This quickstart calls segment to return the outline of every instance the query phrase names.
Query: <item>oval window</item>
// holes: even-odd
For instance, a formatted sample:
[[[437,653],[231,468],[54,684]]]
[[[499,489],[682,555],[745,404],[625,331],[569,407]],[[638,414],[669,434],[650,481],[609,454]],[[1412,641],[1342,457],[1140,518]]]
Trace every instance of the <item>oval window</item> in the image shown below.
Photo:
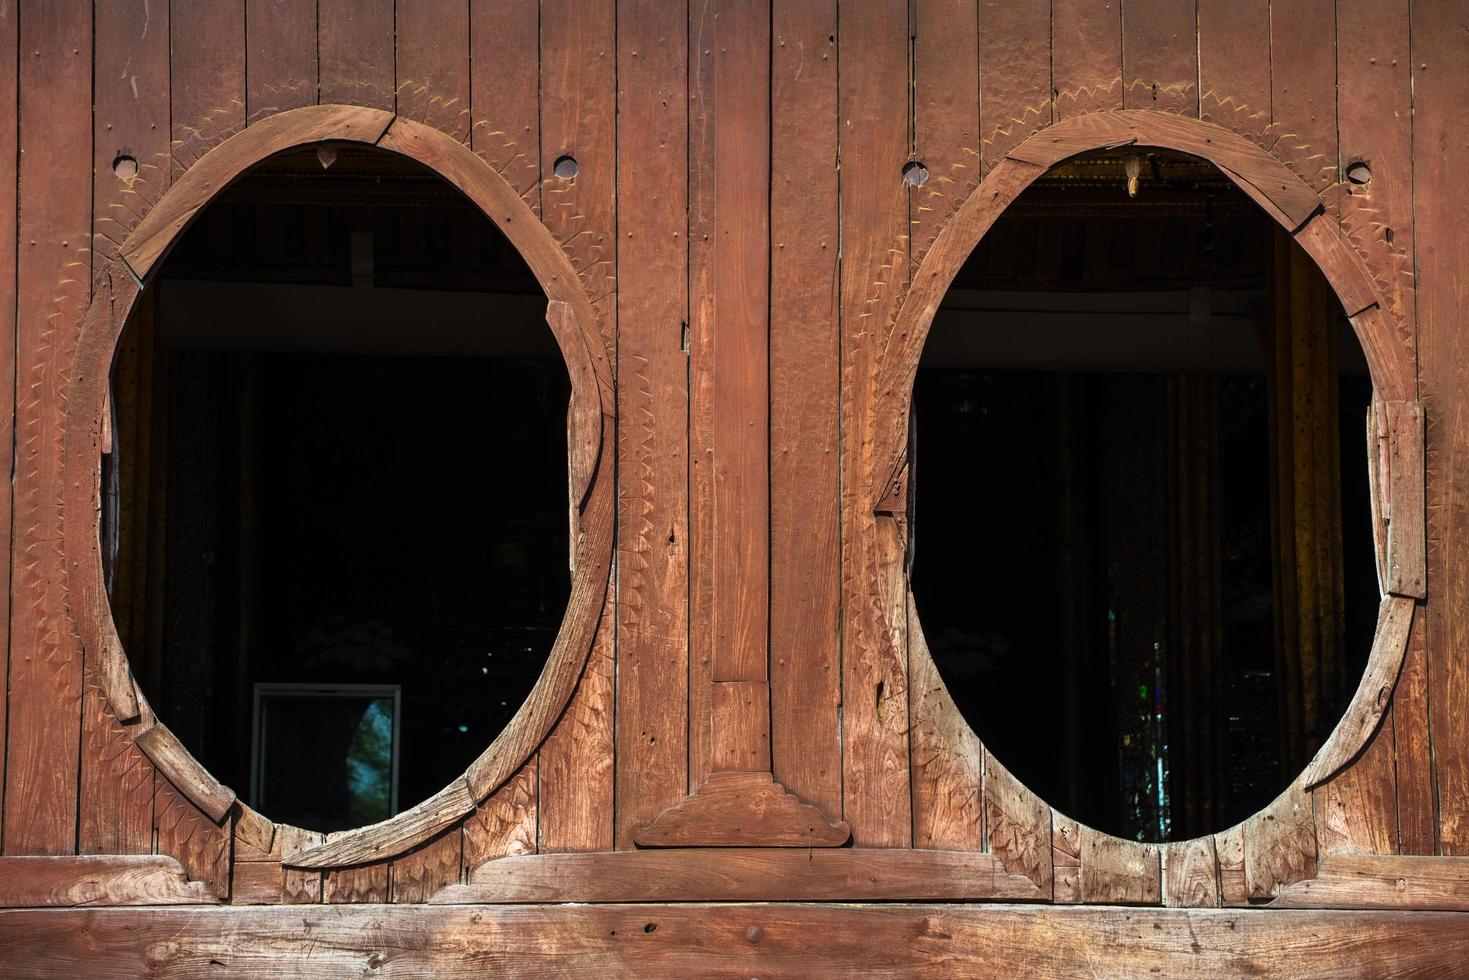
[[[1365,449],[1365,415],[1372,393],[1363,352],[1323,275],[1287,235],[1210,163],[1173,152],[1111,152],[1074,158],[1051,169],[1017,198],[971,255],[943,301],[925,347],[913,397],[913,586],[929,649],[959,708],[1000,761],[1048,802],[1096,829],[1143,841],[1179,840],[1220,830],[1259,810],[1291,782],[1337,723],[1367,661],[1378,604]]]
[[[437,174],[406,158],[371,148],[344,146],[322,155],[313,147],[272,157],[249,171],[208,205],[180,239],[139,300],[117,347],[111,379],[110,438],[104,438],[102,552],[113,616],[136,677],[158,715],[216,778],[273,819],[324,832],[383,820],[441,789],[486,748],[526,698],[551,648],[568,600],[567,370],[545,319],[546,298],[522,258],[486,216]]]

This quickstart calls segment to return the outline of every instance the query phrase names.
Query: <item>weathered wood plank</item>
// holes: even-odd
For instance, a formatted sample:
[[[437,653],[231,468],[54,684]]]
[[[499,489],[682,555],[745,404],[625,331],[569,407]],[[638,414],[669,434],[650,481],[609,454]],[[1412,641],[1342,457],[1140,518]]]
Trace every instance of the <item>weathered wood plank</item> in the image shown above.
[[[1374,417],[1384,450],[1381,467],[1387,474],[1381,490],[1385,491],[1385,581],[1387,591],[1396,595],[1422,598],[1426,596],[1426,551],[1424,517],[1424,420],[1422,403],[1414,402],[1376,402]]]
[[[344,907],[301,908],[6,911],[0,914],[0,967],[10,974],[46,978],[175,977],[230,973],[260,977],[354,974],[370,962],[383,977],[431,975],[449,980],[526,972],[585,977],[672,975],[1050,976],[1115,975],[1121,967],[1140,976],[1288,976],[1297,978],[1452,976],[1469,956],[1469,931],[1461,914],[1345,911],[1133,910],[995,905],[692,905],[528,906],[509,908],[403,907],[385,917],[379,909]]]
[[[1398,849],[1398,821],[1396,791],[1396,761],[1394,755],[1394,718],[1389,705],[1380,725],[1362,752],[1351,765],[1314,790],[1319,854],[1323,857],[1336,854],[1395,854]]]
[[[391,884],[390,862],[383,861],[358,867],[334,868],[323,873],[322,900],[328,904],[381,904],[389,901]]]
[[[282,899],[285,904],[313,904],[322,901],[322,872],[312,869],[300,870],[286,867],[283,874]],[[286,825],[277,827],[277,835],[280,840],[280,851],[283,861],[287,861],[303,851],[320,846],[326,840],[323,834]]]
[[[135,743],[152,762],[162,776],[166,777],[184,796],[216,822],[223,820],[235,801],[236,795],[232,789],[222,786],[182,745],[161,722],[156,722],[134,737]]]
[[[1421,607],[1415,614],[1403,663],[1393,695],[1392,705],[1397,773],[1396,793],[1400,850],[1407,855],[1435,854],[1436,850],[1437,822],[1437,805],[1429,733],[1429,699],[1425,644],[1425,610]]]
[[[169,14],[171,129],[173,172],[175,178],[212,148],[245,126],[246,74],[246,32],[244,4],[236,0],[199,0],[189,3],[171,4]]]
[[[247,0],[245,12],[246,40],[246,114],[248,123],[276,112],[316,103],[318,92],[318,0]]]
[[[1469,859],[1458,857],[1412,857],[1406,856],[1336,855],[1322,858],[1316,877],[1290,886],[1271,903],[1271,907],[1286,908],[1408,909],[1422,910],[1469,911]]]
[[[1162,895],[1162,878],[1160,845],[1139,843],[1099,832],[1083,825],[1080,829],[1081,859],[1081,898],[1084,903],[1115,905],[1151,905],[1160,903]]]
[[[394,0],[318,0],[319,101],[324,104],[353,104],[391,110],[395,107],[394,48]]]
[[[1118,0],[1121,5],[1122,59],[1126,69],[1124,81],[1124,106],[1130,109],[1152,109],[1197,115],[1199,110],[1198,79],[1198,43],[1195,8],[1175,0]]]
[[[1214,838],[1204,837],[1189,841],[1162,845],[1162,902],[1167,907],[1217,907],[1221,904],[1217,857]]]
[[[399,0],[396,4],[395,35],[395,86],[398,114],[433,127],[468,145],[470,132],[470,10],[465,0]]]
[[[912,834],[907,735],[907,682],[902,531],[891,517],[877,518],[862,487],[873,479],[870,434],[875,423],[872,376],[908,282],[908,197],[901,171],[907,159],[908,83],[907,4],[888,0],[842,10],[838,43],[840,66],[860,66],[860,70],[839,70],[841,119],[840,140],[843,524],[842,573],[843,640],[842,645],[843,813],[851,825],[857,846],[909,846]]]
[[[1245,879],[1244,860],[1244,836],[1243,825],[1237,825],[1213,836],[1218,868],[1221,903],[1226,906],[1244,906],[1248,901],[1248,891]]]
[[[82,703],[83,746],[79,807],[78,852],[84,854],[148,854],[153,847],[153,784],[155,769],[117,719],[101,689],[93,682],[87,684]]]
[[[1310,793],[1300,789],[1300,780],[1265,808],[1245,821],[1242,826],[1244,854],[1244,875],[1247,898],[1252,901],[1273,897],[1286,886],[1315,875],[1317,862],[1317,841]]]
[[[1469,148],[1461,137],[1462,107],[1469,102],[1469,65],[1462,56],[1462,38],[1469,27],[1469,10],[1457,4],[1415,4],[1412,11],[1414,118],[1413,132],[1414,194],[1420,386],[1427,417],[1428,600],[1425,638],[1434,771],[1439,805],[1439,843],[1443,854],[1469,854],[1469,710],[1469,660],[1463,653],[1469,646],[1469,576],[1465,575],[1462,544],[1469,519],[1469,364],[1463,356],[1463,324],[1469,321],[1469,288],[1462,271],[1469,266],[1469,226],[1454,209],[1437,203],[1454,199],[1469,161]]]
[[[768,771],[713,771],[694,794],[659,812],[649,824],[633,826],[632,840],[643,847],[840,847],[852,836],[847,823],[829,820],[816,808],[799,800],[773,781]]]
[[[1319,193],[1338,180],[1336,9],[1333,0],[1270,0],[1271,47],[1270,51],[1272,116],[1279,139],[1274,148],[1277,155],[1293,167]]]
[[[910,756],[912,782],[913,847],[946,850],[982,850],[984,840],[983,745],[958,710],[933,661],[919,623],[911,592],[908,597]]]
[[[205,904],[217,904],[219,900],[203,883],[189,880],[179,862],[171,857],[155,855],[85,855],[79,856],[21,857],[0,857],[0,908]]]
[[[1200,103],[1200,118],[1225,125],[1242,133],[1262,133],[1270,123],[1271,89],[1269,52],[1270,48],[1270,0],[1234,0],[1229,4],[1205,3],[1198,5],[1197,19]]]
[[[326,868],[361,865],[393,857],[431,838],[472,811],[475,801],[466,779],[461,776],[433,796],[383,822],[330,835],[322,846],[300,851],[283,859],[287,866],[298,868]]]
[[[533,758],[516,775],[493,795],[479,804],[463,824],[463,866],[469,871],[487,861],[503,857],[535,853],[537,848],[538,780],[537,760]]]
[[[1049,887],[1053,878],[1052,867],[1053,827],[1051,810],[1007,770],[986,749],[984,756],[985,823],[989,850],[1001,858],[1009,870],[1026,875],[1040,888]],[[1080,852],[1085,875],[1084,847]]]
[[[231,882],[230,905],[280,905],[283,898],[283,869],[279,861],[243,861],[236,859],[231,866]]]
[[[771,763],[769,685],[761,681],[714,681],[711,700],[716,735],[711,762],[712,771],[769,772]]]
[[[537,0],[470,0],[471,120],[470,146],[505,178],[539,215],[540,211],[540,163],[538,101],[539,69],[539,12]]]
[[[0,649],[7,672],[9,667],[11,609],[13,484],[15,456],[15,401],[17,325],[17,285],[13,276],[0,276],[0,402],[12,409],[0,413],[0,444],[12,446],[10,454],[0,453],[0,580],[8,600],[0,605]],[[18,241],[18,143],[19,13],[16,5],[6,5],[0,12],[0,182],[0,269],[16,269]],[[0,731],[4,731],[8,713],[8,689],[0,698]],[[7,751],[0,744],[0,789],[6,785]],[[0,805],[0,853],[3,853],[5,813]]]
[[[847,901],[898,900],[1039,900],[1045,896],[1028,878],[1008,872],[993,854],[936,850],[910,852],[899,849],[838,848],[805,850],[780,848],[703,848],[695,850],[647,850],[588,855],[537,855],[490,862],[477,870],[467,885],[442,891],[432,901],[453,904],[481,903],[719,901],[795,901],[840,898]]]
[[[1078,822],[1052,810],[1052,879],[1053,883],[1052,900],[1057,903],[1079,903],[1081,899],[1081,826]]]
[[[417,903],[426,901],[434,894],[446,887],[460,882],[463,868],[463,833],[461,825],[456,824],[436,837],[391,861],[391,901],[395,903]]]
[[[538,768],[539,779],[538,850],[545,853],[606,850],[613,846],[613,748],[614,670],[613,651],[615,626],[609,611],[604,612],[591,653],[570,703],[540,750]]]
[[[638,215],[638,231],[619,239],[618,350],[623,382],[619,387],[619,470],[623,487],[619,500],[616,779],[617,846],[630,847],[630,828],[683,796],[688,784],[688,359],[682,348],[682,330],[687,311],[687,7],[664,0],[622,0],[618,13],[619,136],[617,153],[620,209]]]
[[[160,773],[154,773],[153,823],[157,854],[172,856],[181,863],[190,879],[202,882],[221,899],[228,897],[231,850],[231,830],[228,820],[221,827],[204,814]]]
[[[981,172],[986,175],[1020,142],[1053,120],[1051,70],[1051,4],[1045,0],[979,0],[980,39]]]
[[[6,854],[66,854],[77,847],[78,756],[83,655],[68,622],[60,583],[65,581],[66,560],[61,547],[61,452],[70,355],[75,349],[75,326],[88,303],[92,173],[92,13],[89,4],[28,5],[19,23],[19,86],[18,241],[22,243],[14,269],[16,311],[12,565],[3,849]]]
[[[980,175],[978,21],[977,0],[917,0],[913,6],[913,103],[914,161],[926,168],[926,180],[909,188],[911,252],[914,266],[920,262],[945,221],[978,183]]]
[[[1067,3],[1052,6],[1052,55],[1053,115],[1057,119],[1087,112],[1123,109],[1121,0],[1103,0],[1099,2]]]
[[[773,773],[788,790],[833,816],[841,812],[841,724],[834,713],[811,708],[838,703],[840,687],[841,606],[839,445],[840,389],[838,261],[836,0],[775,0],[773,14],[771,154],[776,162],[771,183],[770,384],[770,663]]]

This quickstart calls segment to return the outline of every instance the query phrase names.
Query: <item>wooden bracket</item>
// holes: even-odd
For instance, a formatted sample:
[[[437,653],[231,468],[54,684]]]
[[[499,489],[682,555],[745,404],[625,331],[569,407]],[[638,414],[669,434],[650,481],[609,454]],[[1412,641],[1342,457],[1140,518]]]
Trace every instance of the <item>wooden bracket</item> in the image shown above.
[[[733,771],[713,773],[696,792],[660,812],[646,825],[634,825],[631,838],[640,847],[840,847],[850,838],[850,827],[843,821],[829,822],[817,807],[803,802],[774,780],[768,771]]]

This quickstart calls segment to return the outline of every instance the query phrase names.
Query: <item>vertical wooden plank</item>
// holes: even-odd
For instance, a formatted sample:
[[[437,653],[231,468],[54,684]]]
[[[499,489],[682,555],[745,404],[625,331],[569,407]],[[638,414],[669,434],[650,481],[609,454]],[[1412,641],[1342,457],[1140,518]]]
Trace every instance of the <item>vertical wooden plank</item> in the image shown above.
[[[286,904],[312,904],[322,902],[322,872],[306,869],[296,869],[286,868],[283,873],[282,901]],[[323,834],[294,827],[283,825],[276,828],[283,860],[320,844],[326,839]]]
[[[1463,175],[1469,167],[1469,147],[1462,134],[1462,109],[1469,101],[1469,64],[1463,56],[1462,39],[1469,30],[1469,10],[1460,4],[1424,2],[1413,4],[1411,25],[1414,105],[1413,150],[1420,393],[1427,413],[1428,604],[1424,612],[1432,755],[1439,807],[1439,847],[1443,854],[1469,854],[1469,688],[1469,616],[1469,581],[1461,548],[1469,525],[1469,355],[1465,349],[1465,323],[1469,323],[1469,285],[1462,272],[1469,267],[1469,227],[1458,208],[1444,205],[1459,198]]]
[[[16,4],[6,4],[0,11],[0,274],[0,294],[0,405],[7,406],[0,414],[0,580],[7,600],[0,607],[0,660],[8,674],[9,662],[11,606],[12,502],[15,451],[16,309],[16,283],[18,192],[17,188],[19,16]],[[6,756],[4,734],[0,734],[0,801],[6,785]],[[0,733],[7,731],[8,690],[0,692]],[[0,853],[4,853],[5,830],[4,807],[0,804]]]
[[[469,8],[466,0],[396,0],[396,96],[398,114],[434,127],[465,143],[469,142],[470,122],[470,55]],[[501,57],[528,57],[528,51],[507,52]]]
[[[1124,107],[1131,109],[1154,109],[1196,115],[1199,109],[1198,86],[1198,55],[1195,8],[1193,4],[1176,0],[1118,0],[1121,4],[1122,58],[1124,69]]]
[[[1075,904],[1081,902],[1081,824],[1053,810],[1051,814],[1052,826],[1052,901],[1059,904]]]
[[[61,553],[61,463],[67,374],[75,340],[75,327],[88,302],[91,197],[92,13],[87,3],[29,5],[20,21],[19,112],[19,253],[15,271],[17,305],[13,567],[16,571],[11,602],[4,850],[5,854],[66,854],[77,847],[78,752],[82,687],[82,652],[68,623],[60,584],[65,577],[65,556]]]
[[[1027,136],[1052,122],[1051,43],[1050,0],[979,0],[980,80],[980,102],[982,118],[981,171],[986,173]]]
[[[318,92],[317,0],[246,0],[247,125],[273,113],[316,103]]]
[[[910,190],[911,253],[915,267],[922,259],[944,222],[977,185],[979,178],[979,112],[978,14],[976,0],[916,0],[913,7],[916,36],[913,41],[914,159],[926,168],[928,179]]]
[[[1214,837],[1204,837],[1189,841],[1162,845],[1162,897],[1164,905],[1170,907],[1217,907],[1221,904]]]
[[[960,713],[937,670],[917,623],[917,612],[910,593],[908,600],[909,633],[910,763],[912,770],[913,847],[947,850],[983,850],[983,746]]]
[[[1429,740],[1429,700],[1425,650],[1425,610],[1420,606],[1415,613],[1403,662],[1393,694],[1394,748],[1397,761],[1397,800],[1400,849],[1403,854],[1430,855],[1436,852],[1437,820],[1437,803],[1434,782],[1434,769]]]
[[[908,4],[887,0],[841,10],[839,42],[842,267],[841,271],[843,494],[843,812],[856,846],[909,846],[912,834],[908,747],[906,648],[893,628],[906,620],[906,602],[900,594],[905,536],[891,517],[876,519],[866,489],[872,485],[871,440],[864,436],[874,427],[872,372],[908,278],[908,200],[902,170],[908,156]]]
[[[245,126],[245,64],[246,48],[244,6],[239,0],[195,0],[190,3],[170,4],[170,83],[172,152],[175,178],[208,150]]]
[[[389,900],[391,886],[390,861],[355,867],[329,870],[323,873],[323,901],[327,904],[355,904],[384,903]]]
[[[984,755],[984,773],[985,821],[988,849],[998,857],[1011,872],[1026,875],[1041,889],[1052,888],[1053,819],[1051,810],[987,751]],[[1085,846],[1078,843],[1082,873],[1085,874]],[[1090,829],[1079,827],[1078,839],[1083,839]]]
[[[1263,132],[1270,122],[1271,91],[1270,64],[1270,0],[1233,0],[1229,3],[1200,2],[1197,12],[1200,106],[1200,117],[1246,133]]]
[[[769,685],[761,681],[717,681],[713,684],[711,711],[716,723],[714,748],[711,766],[713,772],[768,772],[770,768],[769,733],[770,729]]]
[[[1348,768],[1314,790],[1319,854],[1392,854],[1398,851],[1398,821],[1395,778],[1396,762],[1394,755],[1394,719],[1390,707],[1384,714],[1379,728],[1364,751]]]
[[[687,304],[687,4],[656,0],[621,0],[618,9],[618,164],[619,202],[637,223],[618,239],[618,265],[625,270],[618,293],[618,360],[622,367],[618,413],[621,492],[619,497],[616,782],[617,846],[631,847],[629,828],[683,797],[688,781],[688,478],[687,451],[688,362],[681,343]]]
[[[472,111],[471,145],[475,152],[492,165],[539,214],[540,208],[540,163],[538,107],[539,87],[539,10],[536,0],[470,0],[471,107]]]
[[[604,612],[584,674],[565,713],[539,752],[539,782],[538,851],[542,853],[579,852],[610,850],[613,845],[613,655],[614,629],[611,616]]]
[[[461,823],[455,825],[391,862],[391,901],[395,903],[423,903],[443,887],[460,882],[462,874],[463,832]]]
[[[151,852],[153,841],[154,768],[117,720],[97,682],[95,674],[89,667],[82,707],[83,738],[78,820],[78,853],[123,854],[146,854]]]
[[[173,787],[162,774],[155,773],[153,779],[155,852],[174,857],[182,863],[190,879],[204,882],[221,899],[228,898],[232,849],[230,817],[221,825],[216,824]]]
[[[583,0],[550,0],[542,5],[540,50],[542,221],[562,245],[593,301],[604,341],[615,351],[615,166],[615,10],[613,5]],[[547,852],[608,850],[613,846],[613,727],[615,619],[615,589],[610,590],[585,673],[563,718],[540,752],[539,850]],[[557,176],[555,163],[564,156],[576,162]]]
[[[1280,140],[1273,147],[1276,155],[1291,166],[1316,190],[1323,191],[1336,181],[1338,163],[1336,13],[1334,0],[1272,0],[1270,8],[1271,38],[1272,117]]]
[[[840,371],[838,304],[837,13],[835,0],[776,0],[773,10],[771,158],[774,162],[771,186],[770,405],[771,560],[770,661],[773,773],[786,789],[832,816],[841,812],[841,752],[839,719],[833,711],[812,708],[839,703],[841,610],[839,461]]]
[[[392,110],[395,104],[394,0],[318,0],[319,101],[324,104],[336,103],[361,105]]]
[[[1160,846],[1113,837],[1082,825],[1081,830],[1081,899],[1085,904],[1147,905],[1160,903],[1162,892]]]
[[[463,824],[463,866],[466,874],[482,863],[501,857],[535,853],[537,845],[538,779],[537,759],[532,758],[520,771],[490,797],[480,803]]]
[[[1247,897],[1252,901],[1274,897],[1286,885],[1315,876],[1317,863],[1317,840],[1311,794],[1294,785],[1242,824],[1244,877]]]
[[[1213,836],[1218,869],[1221,904],[1226,907],[1242,906],[1249,902],[1244,863],[1244,832],[1243,825],[1236,826]]]
[[[1121,0],[1084,0],[1084,2],[1053,4],[1052,67],[1054,94],[1054,115],[1057,120],[1088,112],[1119,109],[1123,107]]]

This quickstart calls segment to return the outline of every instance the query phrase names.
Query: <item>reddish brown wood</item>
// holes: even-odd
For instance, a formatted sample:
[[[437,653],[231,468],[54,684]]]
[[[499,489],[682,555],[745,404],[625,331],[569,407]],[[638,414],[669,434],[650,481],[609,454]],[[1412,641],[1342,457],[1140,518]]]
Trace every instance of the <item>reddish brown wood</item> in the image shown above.
[[[857,901],[968,900],[979,899],[1025,901],[1043,897],[1028,878],[1007,872],[993,854],[945,851],[906,852],[899,849],[830,848],[807,851],[784,848],[702,848],[694,851],[664,850],[627,851],[592,855],[538,855],[493,861],[477,870],[467,885],[445,889],[432,899],[439,903],[501,903],[663,901],[795,901],[840,898]]]
[[[507,856],[535,853],[537,846],[538,780],[537,760],[532,758],[525,767],[488,799],[480,803],[463,824],[463,866],[469,871],[487,861]]]
[[[1310,793],[1299,789],[1299,781],[1265,808],[1243,822],[1244,874],[1247,896],[1252,901],[1274,897],[1286,886],[1316,875],[1317,843]]]
[[[240,861],[280,861],[282,838],[273,822],[242,802],[237,802],[233,822],[233,836],[234,860]]]
[[[1122,58],[1122,0],[1100,0],[1100,2],[1054,4],[1052,11],[1052,83],[1054,91],[1053,110],[1056,120],[1086,112],[1123,109]]]
[[[189,800],[216,823],[222,821],[235,802],[235,791],[223,786],[189,754],[163,724],[156,722],[145,730],[133,736],[136,744],[159,771]]]
[[[316,103],[318,99],[318,67],[317,0],[248,0],[245,11],[247,88],[246,99],[247,122],[251,123],[273,113]]]
[[[1397,811],[1394,746],[1394,719],[1389,709],[1374,736],[1360,755],[1350,766],[1314,791],[1319,854],[1323,856],[1338,854],[1395,854],[1398,849]]]
[[[245,76],[246,32],[244,3],[235,0],[200,0],[194,3],[170,5],[169,17],[171,130],[174,178],[194,164],[204,153],[245,126],[246,80]]]
[[[471,106],[472,110],[471,147],[515,188],[538,215],[540,211],[540,162],[538,104],[539,64],[538,55],[539,9],[534,0],[470,0]]]
[[[1052,882],[1053,823],[1051,810],[1011,774],[986,749],[984,761],[985,823],[989,850],[999,856],[1008,870],[1028,876],[1040,889],[1048,888]],[[1086,874],[1084,848],[1078,851],[1082,861],[1082,874]]]
[[[614,623],[605,612],[596,631],[596,637],[575,692],[561,719],[540,750],[538,767],[539,781],[538,850],[547,853],[605,850],[613,847],[613,781]]]
[[[0,269],[16,268],[18,225],[18,119],[19,39],[18,10],[13,4],[0,9],[0,108],[0,164]],[[15,446],[15,401],[17,322],[15,278],[0,276],[0,404],[13,406],[11,411],[0,411],[0,445]],[[8,596],[12,596],[12,500],[15,451],[7,456],[0,452],[0,579]],[[7,671],[9,667],[11,609],[9,600],[0,609],[0,645]],[[8,712],[8,690],[0,699],[0,731],[4,731]],[[0,744],[0,791],[5,786],[7,751]],[[4,853],[5,825],[4,807],[0,804],[0,853]]]
[[[170,857],[139,855],[92,855],[88,856],[0,857],[0,908],[153,905],[194,905],[217,904],[219,899],[200,882],[188,880],[180,863]]]
[[[650,823],[633,827],[632,841],[644,847],[840,847],[852,836],[847,823],[828,821],[817,808],[802,802],[772,780],[768,771],[723,771],[715,770],[693,794],[658,813]]]
[[[319,101],[324,104],[354,104],[392,110],[395,106],[394,51],[394,0],[318,0]]]
[[[85,854],[148,854],[153,847],[153,784],[155,769],[116,717],[102,688],[93,680],[87,684],[82,703],[83,750],[79,802],[78,852]]]
[[[1439,807],[1438,841],[1443,854],[1469,854],[1469,711],[1469,665],[1462,653],[1469,645],[1469,622],[1461,612],[1469,606],[1469,590],[1460,549],[1469,505],[1469,428],[1465,399],[1469,381],[1458,325],[1469,319],[1469,289],[1461,271],[1469,265],[1469,229],[1452,208],[1434,203],[1452,199],[1469,159],[1469,150],[1458,136],[1460,114],[1469,96],[1469,67],[1459,55],[1459,39],[1469,27],[1469,12],[1454,4],[1421,4],[1412,9],[1414,120],[1413,132],[1414,194],[1420,381],[1427,420],[1428,601],[1425,638],[1433,759]]]
[[[1084,903],[1118,905],[1151,905],[1160,903],[1162,886],[1160,846],[1127,840],[1098,832],[1084,825],[1080,828],[1081,872],[1081,898]]]
[[[469,6],[465,0],[400,0],[396,5],[395,33],[396,101],[398,115],[435,127],[467,145],[470,133],[470,87]]]
[[[68,364],[76,339],[69,327],[81,316],[88,301],[91,164],[92,15],[89,7],[45,5],[27,9],[20,21],[19,114],[19,199],[24,202],[17,229],[20,246],[14,271],[16,304],[13,513],[10,635],[3,849],[6,854],[66,854],[76,849],[82,653],[69,626],[59,585],[67,571],[60,544],[61,451]]]
[[[1424,421],[1422,404],[1417,402],[1380,402],[1375,415],[1384,457],[1380,471],[1384,471],[1385,506],[1381,508],[1386,519],[1385,576],[1387,591],[1397,595],[1421,598],[1426,596],[1426,564],[1424,517]]]
[[[907,159],[908,100],[907,3],[879,2],[842,10],[839,39],[840,181],[842,366],[843,618],[842,647],[843,817],[851,823],[857,846],[908,846],[912,832],[908,750],[906,645],[894,619],[907,619],[901,584],[902,536],[890,518],[878,520],[858,489],[871,479],[872,372],[886,343],[889,325],[908,283],[909,202],[901,171]]]
[[[1429,697],[1425,646],[1426,610],[1420,607],[1415,614],[1403,663],[1393,695],[1392,705],[1397,773],[1396,797],[1401,852],[1410,855],[1434,854],[1436,850],[1437,806],[1429,732]]]
[[[1152,109],[1196,115],[1199,109],[1198,80],[1199,65],[1195,10],[1175,0],[1117,0],[1121,5],[1122,57],[1126,72],[1124,79],[1124,105],[1130,109]]]
[[[391,858],[434,837],[474,809],[475,801],[466,777],[459,777],[435,795],[381,823],[329,835],[322,846],[302,850],[283,859],[289,867],[320,869],[363,865]]]
[[[1276,155],[1290,163],[1314,190],[1323,191],[1338,179],[1336,19],[1335,3],[1330,0],[1272,0],[1270,7],[1271,43],[1271,100],[1273,120],[1280,137],[1274,148]]]
[[[982,850],[984,838],[983,746],[960,713],[932,660],[917,617],[911,593],[908,597],[909,637],[910,752],[911,756],[913,847],[948,850]]]
[[[242,861],[237,858],[232,865],[230,905],[272,905],[281,904],[283,896],[283,869],[278,861]]]
[[[687,310],[687,5],[659,0],[625,0],[618,8],[619,117],[618,162],[619,201],[639,215],[639,232],[619,239],[619,264],[624,270],[618,297],[618,357],[623,367],[619,392],[619,468],[623,485],[619,506],[616,757],[617,846],[630,847],[629,828],[684,796],[688,783],[688,474],[687,443],[688,360],[682,348],[682,329]]]
[[[456,824],[436,837],[391,861],[391,901],[396,903],[423,902],[445,887],[460,883],[463,863],[463,835],[461,826]]]
[[[1270,124],[1271,96],[1270,61],[1257,53],[1270,50],[1270,0],[1236,0],[1228,4],[1198,4],[1197,17],[1200,117],[1248,134],[1264,132]]]
[[[282,899],[285,904],[310,904],[322,901],[322,871],[287,867],[283,871]],[[281,858],[288,861],[303,851],[324,844],[324,834],[283,825],[277,828]]]
[[[926,170],[926,179],[909,189],[911,250],[914,265],[920,261],[945,221],[978,183],[980,176],[978,22],[977,0],[918,0],[911,9],[915,36],[912,50],[914,161]]]
[[[390,867],[388,861],[363,866],[334,869],[323,873],[323,901],[329,904],[380,904],[390,900]]]
[[[1218,907],[1221,903],[1218,864],[1214,837],[1204,837],[1190,841],[1166,844],[1161,847],[1162,867],[1162,901],[1166,907]]]
[[[213,894],[223,899],[228,897],[230,876],[231,831],[228,819],[223,825],[216,824],[160,774],[155,774],[153,811],[156,852],[176,858],[183,866],[190,880],[203,882]]]
[[[1081,824],[1052,810],[1052,853],[1053,879],[1052,900],[1056,903],[1079,903],[1081,899]]]
[[[1442,858],[1354,855],[1323,857],[1316,877],[1291,886],[1270,904],[1274,907],[1375,909],[1404,909],[1469,911],[1469,861],[1464,858]]]
[[[1045,0],[979,0],[980,39],[981,173],[988,174],[1019,142],[1052,122],[1051,37],[1051,4]]]
[[[736,771],[769,773],[771,767],[769,686],[766,682],[734,681],[715,681],[712,687],[711,704],[716,738],[711,763],[712,772]]]
[[[840,681],[841,596],[838,431],[840,412],[840,327],[838,319],[838,226],[836,5],[834,1],[778,0],[773,4],[771,153],[773,161],[771,192],[770,399],[770,663],[773,776],[791,792],[830,814],[841,813],[841,749],[839,719],[812,706],[837,703]]]

